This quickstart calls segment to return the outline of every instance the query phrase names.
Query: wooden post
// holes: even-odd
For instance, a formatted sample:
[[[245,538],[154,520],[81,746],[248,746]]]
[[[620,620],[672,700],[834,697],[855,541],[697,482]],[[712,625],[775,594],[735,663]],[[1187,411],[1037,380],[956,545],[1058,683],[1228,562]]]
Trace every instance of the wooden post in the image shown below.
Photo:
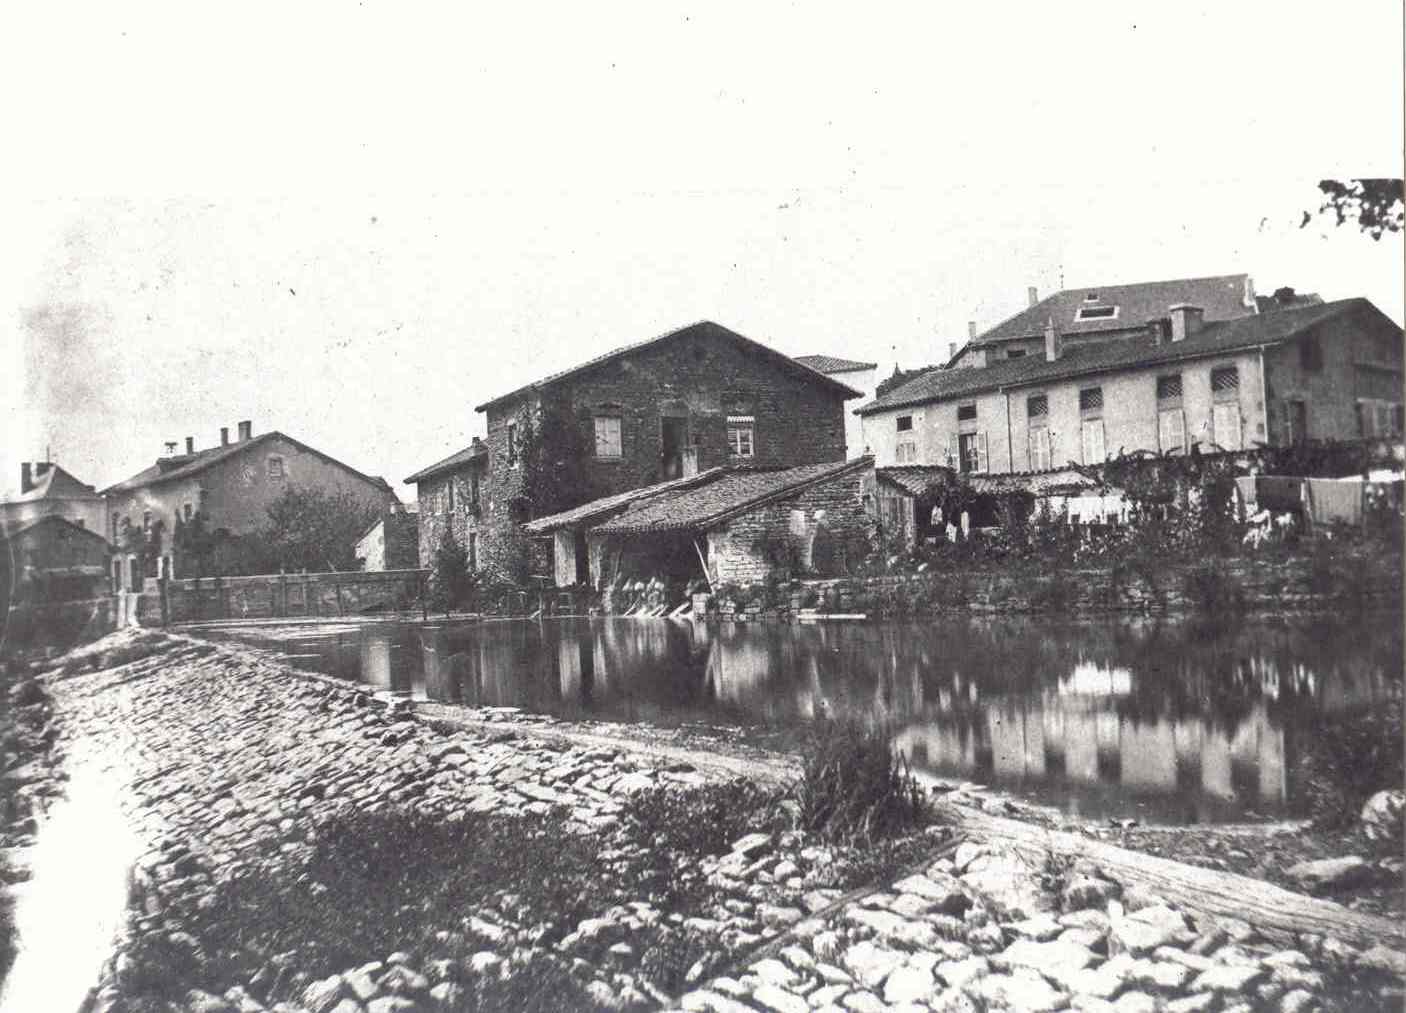
[[[714,588],[708,568],[705,557],[696,539],[691,539],[691,541],[700,561],[705,579],[708,583],[710,593],[714,593]]]

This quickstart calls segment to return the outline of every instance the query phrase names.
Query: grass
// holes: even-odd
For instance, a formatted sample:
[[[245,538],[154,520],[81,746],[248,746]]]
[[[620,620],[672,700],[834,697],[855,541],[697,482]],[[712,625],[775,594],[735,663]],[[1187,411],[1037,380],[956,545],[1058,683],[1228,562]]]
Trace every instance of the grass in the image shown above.
[[[1320,717],[1302,740],[1292,774],[1298,785],[1305,813],[1319,829],[1331,830],[1355,827],[1364,803],[1378,790],[1400,788],[1406,780],[1403,762],[1403,704],[1398,696],[1367,709]]]
[[[826,721],[819,724],[802,749],[802,775],[795,789],[800,805],[800,828],[833,842],[853,846],[866,846],[922,826],[927,814],[922,790],[911,776],[905,760],[894,751],[889,733],[854,722]]]

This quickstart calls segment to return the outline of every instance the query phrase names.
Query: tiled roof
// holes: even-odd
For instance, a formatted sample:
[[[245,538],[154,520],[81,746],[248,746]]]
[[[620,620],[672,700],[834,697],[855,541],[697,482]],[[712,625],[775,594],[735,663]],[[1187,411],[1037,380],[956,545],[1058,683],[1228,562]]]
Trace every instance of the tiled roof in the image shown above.
[[[821,373],[829,374],[877,368],[877,363],[869,362],[862,362],[826,355],[805,355],[794,357],[795,361],[799,362]]]
[[[61,467],[50,462],[42,475],[36,475],[32,477],[33,486],[29,491],[21,493],[9,502],[28,502],[46,499],[96,499],[100,498],[94,487],[83,483]]]
[[[955,474],[951,468],[935,465],[900,465],[877,468],[875,473],[879,479],[888,481],[914,496],[923,496],[935,488],[948,486],[955,483]]]
[[[1043,335],[1047,320],[1052,319],[1061,333],[1078,334],[1141,327],[1149,321],[1165,317],[1170,306],[1183,302],[1202,307],[1206,321],[1225,320],[1255,313],[1255,307],[1246,305],[1247,290],[1252,295],[1248,274],[1157,281],[1133,284],[1063,290],[1016,314],[972,340],[968,347],[978,347],[1012,339],[1039,337]],[[1080,308],[1117,307],[1116,317],[1080,321],[1077,317]]]
[[[729,471],[706,485],[667,493],[636,504],[621,514],[594,527],[594,531],[606,533],[633,533],[678,530],[705,530],[735,515],[774,499],[789,496],[808,487],[853,471],[872,467],[872,457],[862,457],[853,460],[803,466],[780,471]]]
[[[726,473],[726,468],[716,467],[693,475],[639,488],[591,501],[571,509],[531,521],[524,525],[524,530],[532,534],[544,533],[563,527],[573,526],[624,508],[635,502],[683,488],[687,488],[712,481]]]
[[[458,470],[478,458],[486,457],[488,453],[487,445],[480,440],[475,440],[470,446],[418,471],[405,479],[404,484],[413,484],[435,475]]]
[[[343,469],[372,484],[378,484],[390,491],[390,487],[383,477],[367,475],[274,429],[251,439],[210,448],[188,455],[180,455],[159,459],[156,463],[132,476],[103,490],[103,495],[132,491],[154,484],[193,476],[220,462],[241,454],[274,439],[282,439],[303,451],[317,456]]]
[[[847,397],[862,396],[862,393],[778,351],[711,321],[703,320],[645,340],[621,347],[568,369],[551,375],[477,406],[476,410],[481,412],[504,401],[515,400],[555,383],[651,345],[690,335],[704,335],[727,338],[740,343],[750,350],[792,367],[824,385],[841,392]]]
[[[1099,486],[1099,482],[1076,469],[1066,467],[1045,471],[1008,473],[987,475],[983,474],[963,476],[964,480],[978,493],[989,494],[999,494],[1011,492],[1027,492],[1037,495],[1045,495],[1059,492],[1094,488]]]
[[[1200,332],[1179,342],[1164,340],[1158,345],[1148,333],[1114,341],[1066,347],[1059,359],[1052,362],[1038,355],[1000,361],[983,368],[957,368],[926,373],[855,410],[860,414],[950,399],[989,391],[1029,386],[1082,375],[1113,372],[1187,359],[1203,358],[1290,340],[1317,325],[1342,314],[1366,310],[1389,322],[1367,299],[1357,298],[1206,324]]]
[[[107,541],[103,536],[87,528],[74,523],[68,519],[57,514],[52,514],[19,524],[7,530],[0,529],[0,540],[14,539],[26,532],[45,524],[60,524],[87,537],[96,539],[107,545]]]

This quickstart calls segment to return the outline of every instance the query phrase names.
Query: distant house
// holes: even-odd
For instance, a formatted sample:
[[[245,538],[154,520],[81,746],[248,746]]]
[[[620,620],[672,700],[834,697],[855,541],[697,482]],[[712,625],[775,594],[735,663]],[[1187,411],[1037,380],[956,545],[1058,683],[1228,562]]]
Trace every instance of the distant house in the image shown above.
[[[586,579],[597,588],[619,578],[662,579],[677,582],[705,577],[714,584],[761,582],[770,576],[803,572],[829,576],[840,575],[868,551],[873,509],[874,473],[872,458],[815,464],[776,471],[720,468],[602,499],[524,525],[529,535],[554,535],[557,584],[566,585]],[[575,546],[586,545],[584,564]]]
[[[877,363],[856,361],[828,355],[804,355],[796,357],[796,361],[835,379],[859,392],[859,398],[865,403],[876,396],[878,382],[877,375]],[[851,459],[865,455],[862,421],[853,412],[847,411],[845,417],[846,456]]]
[[[185,439],[184,453],[176,453],[177,443],[167,443],[167,454],[142,471],[106,489],[109,539],[121,549],[126,531],[134,525],[148,531],[158,524],[162,532],[162,556],[168,569],[174,564],[172,538],[178,517],[187,522],[197,513],[203,516],[207,530],[236,536],[252,533],[267,524],[269,507],[290,488],[348,495],[369,508],[381,510],[397,500],[384,478],[369,476],[293,438],[276,431],[253,437],[251,421],[239,422],[237,439],[230,441],[228,429],[221,429],[219,445],[197,451],[192,436]]]
[[[511,574],[528,551],[521,527],[535,509],[523,494],[529,433],[539,431],[548,418],[557,420],[580,456],[569,463],[579,476],[578,503],[684,477],[727,464],[773,469],[845,459],[844,404],[860,392],[777,351],[715,323],[704,321],[619,349],[478,405],[487,421],[485,438],[408,477],[420,503],[420,563],[427,566],[447,528],[466,546],[473,566]]]
[[[1035,288],[1028,289],[1028,307],[992,328],[971,338],[948,363],[949,368],[982,368],[1010,359],[1043,354],[1046,326],[1052,323],[1068,348],[1141,336],[1152,323],[1164,320],[1169,306],[1184,304],[1200,307],[1204,322],[1216,322],[1254,315],[1260,311],[1251,277],[1244,274],[1226,275],[1063,290],[1041,300]]]
[[[104,500],[94,487],[83,483],[59,465],[49,461],[21,463],[20,493],[15,497],[0,503],[0,533],[48,516],[58,516],[101,536],[106,532]]]
[[[1346,440],[1402,434],[1403,330],[1365,299],[1356,298],[1210,322],[1200,306],[1173,304],[1138,333],[1108,340],[1069,340],[1052,318],[1038,352],[998,360],[984,366],[938,370],[920,376],[860,408],[868,444],[880,465],[939,464],[967,474],[1043,471],[1069,464],[1093,465],[1131,451],[1178,454],[1290,444],[1308,439]]]
[[[0,533],[0,600],[50,600],[88,597],[100,592],[105,583],[110,547],[102,536],[58,514],[48,514],[13,526]]]
[[[364,571],[379,571],[413,569],[418,567],[419,540],[417,512],[395,506],[376,518],[357,542],[356,553]]]

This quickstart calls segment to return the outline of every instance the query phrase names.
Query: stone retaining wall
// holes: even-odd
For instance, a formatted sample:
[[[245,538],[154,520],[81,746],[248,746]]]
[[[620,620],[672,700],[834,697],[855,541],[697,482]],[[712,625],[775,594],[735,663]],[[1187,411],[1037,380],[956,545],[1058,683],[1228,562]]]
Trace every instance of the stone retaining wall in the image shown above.
[[[416,569],[363,572],[279,574],[243,577],[213,577],[167,581],[165,621],[176,622],[216,619],[303,616],[334,616],[417,607],[428,571]]]

